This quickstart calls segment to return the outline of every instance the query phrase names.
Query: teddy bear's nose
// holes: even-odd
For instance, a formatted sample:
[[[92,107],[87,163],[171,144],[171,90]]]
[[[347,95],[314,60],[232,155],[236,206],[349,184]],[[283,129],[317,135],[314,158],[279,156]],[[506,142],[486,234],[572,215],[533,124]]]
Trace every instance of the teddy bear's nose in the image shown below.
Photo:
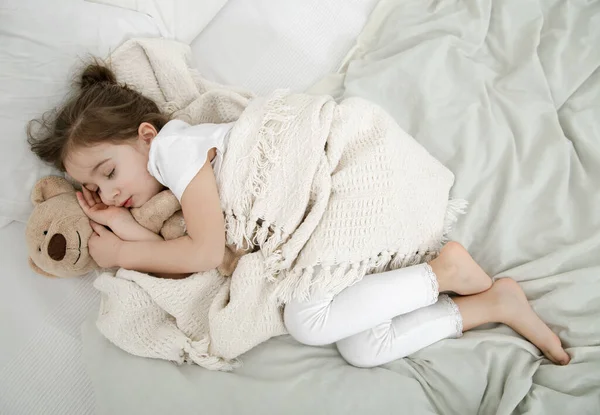
[[[66,253],[66,238],[61,234],[54,234],[51,238],[48,245],[48,254],[53,260],[57,261],[61,261],[64,257]]]

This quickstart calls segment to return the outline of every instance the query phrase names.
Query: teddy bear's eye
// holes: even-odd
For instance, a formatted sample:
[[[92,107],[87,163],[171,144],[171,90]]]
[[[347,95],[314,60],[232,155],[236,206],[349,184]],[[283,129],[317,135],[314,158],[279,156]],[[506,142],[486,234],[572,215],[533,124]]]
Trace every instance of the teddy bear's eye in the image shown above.
[[[41,252],[41,247],[38,247],[38,251]]]
[[[46,235],[47,235],[48,231],[44,231],[43,234]]]

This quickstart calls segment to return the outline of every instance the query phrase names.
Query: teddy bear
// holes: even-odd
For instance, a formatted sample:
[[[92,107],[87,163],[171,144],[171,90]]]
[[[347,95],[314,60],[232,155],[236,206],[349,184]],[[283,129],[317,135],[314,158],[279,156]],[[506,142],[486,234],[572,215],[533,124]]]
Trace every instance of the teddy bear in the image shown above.
[[[26,228],[26,241],[28,249],[30,267],[39,274],[51,277],[70,277],[81,276],[100,267],[95,263],[87,248],[87,243],[93,232],[88,219],[77,200],[75,187],[63,177],[55,176],[41,178],[35,185],[30,195],[34,208],[28,220]],[[176,197],[168,190],[164,190],[140,207],[131,209],[132,216],[141,225],[153,232],[159,234],[166,240],[175,239],[185,235],[186,230],[180,205]],[[223,275],[231,275],[241,254],[227,247],[223,263],[218,268]]]

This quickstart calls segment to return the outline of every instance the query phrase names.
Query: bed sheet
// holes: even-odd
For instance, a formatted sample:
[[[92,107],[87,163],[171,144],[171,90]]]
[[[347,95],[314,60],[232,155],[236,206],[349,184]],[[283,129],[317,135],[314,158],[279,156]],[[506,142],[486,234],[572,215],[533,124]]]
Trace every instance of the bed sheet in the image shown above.
[[[0,260],[2,276],[0,280],[0,334],[2,341],[0,357],[0,413],[13,415],[38,414],[92,414],[94,410],[94,393],[82,362],[81,325],[88,315],[96,314],[100,299],[92,285],[94,276],[77,279],[49,279],[36,274],[28,268],[25,241],[25,226],[17,221],[0,230]]]
[[[524,289],[533,307],[562,339],[573,360],[568,367],[550,365],[536,348],[505,326],[491,325],[465,334],[461,339],[445,340],[402,360],[374,369],[356,369],[345,364],[333,347],[314,348],[301,346],[286,336],[272,339],[241,357],[245,366],[232,373],[215,373],[191,366],[177,367],[167,362],[136,358],[117,349],[100,336],[89,319],[84,326],[85,360],[99,399],[99,413],[106,414],[143,408],[148,414],[173,410],[178,413],[345,414],[375,413],[512,414],[600,414],[600,191],[599,103],[600,89],[600,31],[598,3],[570,1],[470,0],[461,1],[381,0],[340,73],[315,86],[313,92],[333,92],[340,97],[363,96],[385,107],[398,122],[457,175],[453,195],[471,200],[470,211],[459,222],[452,237],[463,242],[492,277],[515,277]],[[151,380],[158,378],[166,381],[161,386]]]
[[[538,2],[473,0],[458,3],[442,1],[430,6],[418,1],[383,0],[373,14],[343,72],[331,86],[340,97],[363,96],[384,106],[399,123],[457,175],[453,195],[470,200],[469,213],[460,220],[453,236],[465,244],[488,272],[495,277],[509,276],[520,282],[534,308],[561,338],[573,360],[568,367],[557,367],[526,358],[528,345],[515,343],[506,328],[469,332],[460,341],[448,342],[443,359],[459,358],[458,352],[473,349],[464,364],[478,366],[488,376],[480,382],[485,389],[472,389],[471,375],[434,366],[425,376],[433,385],[452,376],[452,383],[438,388],[427,396],[443,414],[478,411],[482,413],[529,413],[533,414],[600,413],[600,192],[600,127],[600,49],[600,3],[547,0]],[[430,361],[436,365],[442,357],[426,351]]]

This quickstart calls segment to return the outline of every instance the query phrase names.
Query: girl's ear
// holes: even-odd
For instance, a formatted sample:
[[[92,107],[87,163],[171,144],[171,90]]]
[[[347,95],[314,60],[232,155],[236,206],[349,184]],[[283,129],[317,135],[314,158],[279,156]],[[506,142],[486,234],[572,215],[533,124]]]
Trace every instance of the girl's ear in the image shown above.
[[[156,129],[152,124],[147,122],[142,122],[144,123],[141,123],[138,129],[138,135],[139,139],[143,141],[147,144],[149,145],[154,138],[157,134],[158,133]]]

